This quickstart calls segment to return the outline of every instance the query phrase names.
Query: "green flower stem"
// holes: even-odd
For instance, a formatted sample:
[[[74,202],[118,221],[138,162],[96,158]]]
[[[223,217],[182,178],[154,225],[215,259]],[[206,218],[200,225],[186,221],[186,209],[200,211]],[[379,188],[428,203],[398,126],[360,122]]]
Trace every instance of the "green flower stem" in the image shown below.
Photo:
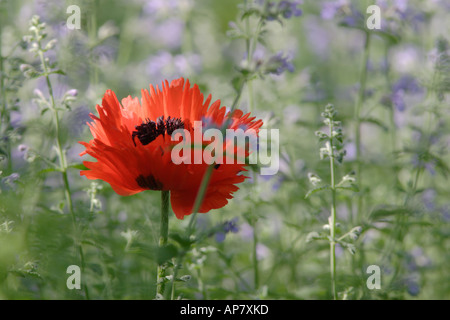
[[[263,24],[263,20],[261,18],[258,23],[254,34],[251,33],[250,26],[250,15],[246,19],[246,26],[245,24],[247,38],[246,39],[247,61],[247,67],[250,68],[252,67],[252,60],[254,51],[258,42],[258,38],[262,28]],[[253,235],[253,262],[254,280],[254,284],[255,290],[258,290],[259,286],[260,279],[259,274],[259,269],[257,255],[257,247],[258,241],[256,227],[257,219],[252,219]],[[252,79],[251,78],[246,81],[247,86],[248,104],[249,112],[254,112],[254,95]],[[257,185],[257,177],[254,172],[252,172],[253,186]],[[247,0],[246,3],[247,6]]]
[[[72,218],[73,226],[75,230],[76,234],[76,244],[77,244],[80,257],[81,268],[84,273],[85,266],[83,249],[81,244],[78,238],[78,229],[72,200],[72,196],[67,173],[67,164],[61,141],[61,133],[60,122],[53,93],[51,82],[49,76],[49,72],[42,49],[40,41],[38,43],[39,47],[38,54],[41,62],[47,85],[49,93],[50,101],[50,106],[53,113],[54,123],[55,121],[57,151],[60,162],[60,172],[61,170],[64,186],[64,191],[67,205]],[[86,299],[90,300],[88,289],[86,285],[83,285],[83,287]]]
[[[246,18],[245,26],[246,30],[246,36],[247,34],[246,41],[247,61],[247,67],[250,67],[252,56],[253,55],[252,48],[252,37],[249,35],[250,31],[250,16]],[[249,112],[252,112],[253,108],[253,88],[251,82],[252,81],[248,81],[247,86],[248,94]],[[247,6],[247,1],[245,1],[245,5]]]
[[[259,271],[258,260],[257,251],[257,247],[258,241],[256,229],[256,220],[253,224],[253,264],[254,278],[254,282],[255,290],[259,289],[260,282]]]
[[[175,280],[178,274],[179,267],[181,263],[182,259],[182,256],[179,256],[176,260],[176,264],[174,268],[172,281],[171,282],[171,291],[170,300],[175,300]]]
[[[195,200],[192,212],[191,219],[189,223],[188,230],[189,235],[191,235],[195,228],[196,215],[206,194],[207,187],[210,179],[212,175],[214,164],[208,165],[208,167],[204,175],[197,195]],[[242,94],[243,88],[247,80],[245,79],[243,80],[239,88],[236,96],[229,112],[230,116],[232,115],[240,98]],[[227,118],[223,125],[221,130],[224,132],[228,123]]]
[[[164,191],[164,189],[161,193],[161,210],[160,231],[159,244],[159,248],[162,248],[167,245],[168,238],[169,220],[169,191]],[[167,268],[166,262],[162,262],[164,263],[158,265],[157,272],[157,295],[163,296],[165,288],[165,279],[166,266]]]
[[[357,196],[356,219],[351,218],[359,225],[363,220],[363,197],[364,189],[362,175],[361,139],[361,111],[365,98],[366,86],[367,82],[368,64],[370,55],[371,33],[366,31],[365,36],[363,63],[361,70],[359,85],[360,85],[355,107],[354,117],[355,123],[354,134],[355,138],[356,160],[356,180],[360,186],[360,190]],[[358,262],[360,266],[364,264],[365,257],[364,250],[361,248],[359,252]],[[354,256],[352,259],[352,264],[355,268],[356,265]]]
[[[356,173],[356,180],[362,189],[362,170],[361,147],[361,111],[365,96],[367,75],[367,69],[369,58],[370,50],[371,34],[366,31],[365,36],[364,55],[362,69],[360,77],[360,84],[358,96],[356,101],[354,117],[355,119],[355,131],[354,133],[355,137],[356,159],[356,164],[357,168]],[[362,195],[360,194],[358,198],[357,214],[360,221],[362,217]]]
[[[213,172],[214,164],[208,166],[202,179],[200,187],[194,203],[192,214],[188,225],[187,232],[189,238],[194,232],[195,230],[196,221],[196,217],[204,198],[206,194],[207,188]],[[239,101],[244,87],[247,79],[243,80],[238,90],[235,98],[231,107],[230,114],[231,116],[237,105]],[[177,259],[177,263],[175,267],[171,285],[172,289],[171,295],[171,299],[174,299],[175,293],[175,281],[180,263],[181,265],[182,255]],[[228,122],[225,120],[222,130],[225,130]]]
[[[249,80],[247,83],[248,96],[249,112],[253,112],[254,108],[253,88],[252,80]]]
[[[251,34],[250,27],[250,15],[246,19],[246,33],[247,37],[246,40],[247,62],[247,67],[250,68],[252,67],[252,60],[255,48],[258,42],[259,35],[261,32],[263,25],[263,21],[261,18],[258,23],[254,34]],[[247,79],[248,103],[249,112],[253,112],[254,108],[254,99],[252,79]]]
[[[331,181],[330,185],[332,198],[331,211],[331,215],[329,220],[330,234],[330,268],[332,287],[333,296],[334,300],[337,300],[336,275],[336,257],[335,252],[336,246],[336,242],[335,238],[336,234],[336,192],[335,169],[335,164],[334,162],[335,158],[333,148],[333,136],[332,138],[333,130],[333,125],[331,120],[330,122],[330,140],[329,138],[330,146],[330,157],[329,155],[330,163],[330,167]]]
[[[5,76],[4,63],[7,58],[3,56],[2,49],[2,22],[0,21],[0,94],[2,98],[1,105],[1,112],[0,123],[1,133],[7,133],[8,129],[10,125],[10,117],[9,112],[7,106],[7,100],[5,86]],[[11,173],[12,171],[11,147],[11,143],[9,137],[6,142],[7,166],[8,172]],[[0,7],[0,20],[3,20],[3,11]]]
[[[57,150],[58,156],[60,160],[60,169],[62,173],[65,190],[65,194],[68,207],[71,214],[74,225],[76,224],[75,216],[71,197],[71,193],[68,180],[67,173],[67,165],[64,152],[62,147],[60,131],[60,123],[58,113],[55,102],[53,92],[52,86],[49,77],[48,70],[42,50],[38,52],[40,58],[46,81],[49,93],[51,110],[52,110],[56,129],[56,136]]]
[[[195,229],[196,221],[196,217],[204,198],[206,194],[207,188],[213,172],[214,164],[208,166],[203,177],[194,203],[191,217],[188,225],[187,232],[189,237],[194,233]],[[246,76],[241,83],[238,89],[237,94],[234,100],[230,110],[230,115],[232,115],[241,97],[243,89],[246,84],[249,91],[249,98],[250,110],[252,107],[253,102],[252,95],[253,91],[249,80]],[[179,267],[181,263],[182,257],[180,256],[175,267],[171,285],[172,289],[171,295],[171,299],[174,299],[175,295],[175,281]],[[252,49],[251,43],[251,39],[249,36],[246,40],[246,46],[248,54],[248,60],[252,59],[251,58],[250,52]],[[228,122],[225,120],[222,130],[223,131],[226,129]],[[247,30],[249,30],[249,22],[248,18],[246,22],[247,24]],[[262,26],[261,21],[258,26],[258,30],[260,30]]]
[[[90,7],[90,14],[88,19],[87,24],[89,43],[90,67],[90,74],[89,72],[90,80],[90,84],[97,85],[99,80],[98,73],[98,68],[97,64],[94,60],[94,48],[98,45],[97,32],[97,11],[98,5],[97,0],[91,0]]]
[[[203,200],[206,193],[210,178],[211,178],[214,167],[214,164],[208,166],[202,179],[197,196],[196,196],[193,208],[193,216],[190,221],[188,228],[190,235],[193,230],[194,226],[195,216],[200,208],[201,205]]]
[[[389,115],[391,142],[391,146],[393,157],[396,150],[397,136],[397,132],[395,122],[395,108],[396,107],[393,106],[389,107]],[[391,91],[391,87],[392,85],[390,77],[390,67],[388,59],[390,44],[386,43],[385,45],[384,56],[385,64],[386,62],[385,70],[384,74],[386,82],[386,89],[388,92]],[[394,179],[396,179],[396,177],[397,173],[395,169]]]
[[[396,216],[395,228],[391,235],[390,241],[391,245],[391,249],[386,252],[384,259],[386,259],[396,250],[396,246],[398,246],[400,251],[404,246],[404,241],[397,244],[396,239],[403,239],[405,235],[405,229],[409,218],[408,214],[405,212]],[[411,202],[417,193],[420,176],[425,170],[424,166],[425,164],[422,158],[420,156],[419,159],[414,177],[410,179],[412,185],[406,194],[403,204],[405,208],[409,208]],[[402,260],[397,257],[395,264],[395,270],[390,282],[390,286],[394,284],[402,268]],[[432,114],[430,110],[428,110],[428,118],[426,127],[424,134],[429,138],[432,133]],[[436,71],[434,72],[431,88],[435,88]],[[430,144],[426,144],[425,149],[425,153],[428,153],[430,148]],[[430,97],[434,94],[435,96],[435,90],[430,91],[426,97]]]

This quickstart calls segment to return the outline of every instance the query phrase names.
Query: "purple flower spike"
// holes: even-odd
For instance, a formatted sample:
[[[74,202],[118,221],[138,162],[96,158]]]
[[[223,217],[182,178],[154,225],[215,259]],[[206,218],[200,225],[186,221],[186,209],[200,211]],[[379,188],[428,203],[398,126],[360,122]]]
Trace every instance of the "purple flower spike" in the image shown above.
[[[294,71],[294,65],[290,62],[291,58],[287,56],[283,56],[283,52],[278,52],[277,54],[269,58],[267,62],[266,69],[267,73],[270,73],[278,75],[282,74],[285,70],[289,70],[287,71],[292,72]]]
[[[296,7],[302,3],[299,1],[281,1],[278,6],[278,9],[280,13],[282,13],[284,18],[288,19],[292,17],[293,16],[297,17],[302,15],[302,9]]]

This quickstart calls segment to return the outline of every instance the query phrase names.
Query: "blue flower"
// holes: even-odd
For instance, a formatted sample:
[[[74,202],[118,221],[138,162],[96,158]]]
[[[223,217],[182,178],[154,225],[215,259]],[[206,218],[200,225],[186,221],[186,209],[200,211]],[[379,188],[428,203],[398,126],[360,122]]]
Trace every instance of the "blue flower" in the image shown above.
[[[1,181],[6,187],[10,189],[15,190],[17,181],[20,179],[20,175],[17,173],[12,173],[11,175],[4,177]]]
[[[224,231],[227,233],[231,232],[233,233],[237,233],[239,230],[237,223],[238,218],[237,217],[233,219],[224,223]]]
[[[237,224],[238,219],[237,217],[231,220],[227,221],[226,221],[221,225],[219,230],[216,234],[215,238],[218,243],[219,241],[219,243],[224,241],[227,233],[236,233],[240,230]]]
[[[294,65],[290,62],[291,58],[287,56],[283,56],[283,52],[278,52],[277,54],[269,58],[266,64],[266,72],[278,75],[282,74],[284,71],[288,70],[289,72],[293,72],[294,70]]]
[[[433,189],[427,189],[423,192],[422,197],[423,203],[425,207],[428,211],[431,211],[435,209],[435,205],[436,191]]]
[[[405,98],[405,93],[414,94],[419,94],[423,92],[423,90],[418,83],[416,79],[409,75],[403,75],[397,82],[393,84],[392,88],[391,101],[398,111],[404,111],[406,107]]]
[[[329,2],[324,2],[322,3],[321,14],[321,18],[325,20],[329,20],[333,19],[336,15],[344,6],[348,6],[348,1],[346,0],[337,0],[339,1]]]
[[[282,12],[283,17],[287,19],[291,18],[293,16],[298,17],[302,15],[302,9],[296,7],[302,3],[299,1],[281,1],[278,5],[278,9],[281,14]]]
[[[393,84],[393,91],[395,92],[401,90],[405,90],[403,91],[414,93],[419,93],[423,90],[422,89],[419,85],[416,79],[409,75],[403,75],[397,82]]]
[[[269,2],[267,5],[266,10],[269,12],[266,14],[266,18],[269,22],[277,19],[279,15],[282,15],[285,19],[289,19],[293,16],[298,17],[302,15],[302,10],[298,6],[303,3],[300,1],[287,1],[285,0],[278,3],[276,7],[274,2]]]
[[[408,293],[412,296],[417,296],[420,292],[420,287],[418,283],[412,280],[407,282],[407,289]]]

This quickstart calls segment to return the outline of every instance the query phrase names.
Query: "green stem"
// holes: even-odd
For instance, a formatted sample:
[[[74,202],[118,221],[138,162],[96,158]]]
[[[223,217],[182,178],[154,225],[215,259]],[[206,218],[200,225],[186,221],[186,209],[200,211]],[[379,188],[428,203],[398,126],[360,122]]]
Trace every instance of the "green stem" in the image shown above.
[[[188,226],[187,230],[188,238],[194,233],[195,229],[196,221],[196,217],[204,198],[206,194],[207,188],[213,172],[214,164],[208,166],[203,177],[195,200],[191,217]],[[241,96],[244,87],[246,82],[246,79],[243,80],[239,88],[236,96],[231,107],[230,116],[232,115]],[[178,267],[181,263],[182,257],[179,257],[179,262],[175,267],[171,285],[172,289],[171,297],[174,298],[175,293],[175,278],[178,271]],[[226,119],[222,127],[223,132],[226,128],[228,122]]]
[[[89,41],[89,46],[90,64],[91,62],[90,71],[90,83],[94,85],[98,84],[98,69],[96,61],[94,61],[94,49],[97,45],[97,0],[91,0],[90,15],[87,24],[88,33]]]
[[[395,228],[391,234],[390,241],[387,243],[391,243],[387,247],[386,253],[383,258],[383,260],[387,259],[391,254],[395,252],[397,245],[401,250],[404,246],[403,239],[405,235],[405,230],[408,219],[408,213],[404,212],[396,216],[395,223]],[[419,158],[419,160],[414,177],[410,179],[411,187],[406,194],[403,204],[404,208],[409,208],[409,204],[414,198],[418,189],[419,178],[424,170],[424,163],[422,158]],[[426,137],[424,141],[427,145],[420,147],[425,149],[424,153],[428,153],[430,148],[429,140],[432,133],[432,115],[431,110],[428,110],[428,119],[426,127],[423,133]],[[397,277],[400,273],[402,266],[401,259],[396,256],[395,271],[390,282],[391,286],[396,281]],[[433,79],[430,87],[435,89],[436,74],[436,70],[433,75]],[[435,95],[435,90],[428,91],[427,98],[432,96],[430,95]],[[400,243],[397,244],[397,239],[401,239]]]
[[[85,265],[83,249],[81,244],[78,238],[78,230],[72,199],[71,191],[68,178],[67,171],[67,164],[61,141],[61,131],[59,118],[53,93],[53,89],[51,83],[48,72],[49,71],[47,66],[43,52],[41,49],[41,42],[38,43],[40,49],[38,52],[42,66],[44,72],[49,93],[51,110],[52,110],[55,123],[56,133],[56,137],[57,151],[60,162],[60,168],[62,175],[64,186],[64,191],[67,205],[72,218],[73,225],[76,235],[76,241],[78,248],[82,270],[84,273],[84,267]],[[86,299],[90,299],[88,288],[85,284],[83,287]]]
[[[250,25],[250,15],[246,19],[245,31],[247,36],[246,40],[247,60],[247,64],[248,68],[252,68],[252,61],[253,55],[257,45],[258,41],[259,34],[263,25],[263,21],[261,18],[259,21],[254,34],[251,34]],[[257,232],[256,227],[257,219],[252,219],[253,235],[253,259],[254,281],[255,290],[259,290],[259,282],[260,282],[258,261],[257,254],[257,247],[258,243]],[[253,84],[252,79],[247,79],[247,84],[248,104],[249,112],[254,112],[254,97]],[[252,173],[253,183],[253,188],[257,183],[257,177],[253,171]]]
[[[351,219],[359,224],[363,219],[363,198],[364,188],[362,178],[361,136],[361,112],[365,97],[367,79],[368,67],[370,52],[371,32],[365,32],[364,55],[359,84],[360,85],[355,107],[355,111],[354,115],[355,121],[355,130],[354,134],[355,138],[356,158],[356,180],[360,187],[360,191],[357,196],[357,200],[356,219]],[[364,250],[360,247],[359,264],[360,266],[364,265]]]
[[[245,33],[246,31],[246,41],[247,61],[247,67],[250,68],[253,53],[252,46],[252,38],[250,35],[250,17],[249,15],[246,19],[245,28],[246,28]],[[249,108],[249,112],[252,112],[253,108],[253,91],[252,87],[251,80],[247,82],[248,98]],[[245,1],[245,5],[247,6],[247,1]]]
[[[195,201],[193,207],[193,213],[190,221],[188,227],[188,233],[190,236],[195,228],[195,226],[196,216],[206,194],[207,188],[214,168],[214,164],[208,166],[202,179],[197,196],[196,195]]]
[[[208,166],[202,179],[201,184],[194,203],[192,214],[188,227],[188,234],[191,235],[195,228],[196,215],[198,212],[205,196],[208,184],[213,172],[214,164]],[[243,81],[232,104],[231,109],[229,113],[230,117],[233,113],[240,98],[246,81]],[[221,131],[225,131],[228,122],[226,118],[222,127]]]
[[[8,135],[8,130],[10,126],[10,117],[7,105],[7,100],[5,86],[5,76],[4,63],[7,58],[3,56],[2,49],[2,34],[3,30],[2,27],[2,23],[0,20],[0,93],[2,98],[2,102],[0,122],[1,129],[0,132],[1,134],[5,134],[6,142],[6,147],[7,165],[8,173],[12,173],[11,144],[10,138]],[[0,10],[0,19],[2,19],[3,13],[2,7]]]
[[[360,84],[358,96],[356,101],[354,117],[355,119],[355,131],[354,133],[355,137],[356,159],[357,170],[356,171],[356,176],[358,183],[362,188],[362,171],[361,148],[361,111],[365,96],[367,77],[367,67],[369,59],[370,47],[370,42],[371,38],[370,33],[366,32],[365,35],[364,56],[362,69],[360,77]],[[360,220],[362,217],[362,195],[360,194],[358,198],[357,215]]]
[[[254,107],[253,90],[252,80],[250,80],[247,82],[248,98],[249,108],[249,112],[253,112]]]
[[[3,119],[6,114],[7,109],[6,102],[4,79],[4,59],[5,59],[2,54],[2,30],[3,32],[2,23],[4,21],[0,21],[0,91],[2,98],[1,120],[1,124],[3,124]],[[0,8],[0,20],[3,20],[3,11],[1,7]]]
[[[171,290],[170,299],[173,300],[175,299],[175,280],[177,277],[178,273],[184,254],[181,254],[177,257],[173,272],[173,275],[171,283]]]
[[[392,154],[395,161],[395,155],[397,139],[397,133],[395,121],[395,107],[390,105],[389,110],[389,115],[391,140],[391,144]],[[384,59],[386,64],[384,73],[386,82],[386,90],[390,93],[392,84],[390,78],[390,69],[388,57],[389,49],[389,44],[386,44],[385,47],[384,55]],[[396,179],[397,173],[395,169],[394,179]]]
[[[161,193],[161,213],[160,228],[159,247],[160,249],[166,246],[168,241],[169,217],[169,191],[164,191],[164,189]],[[166,262],[162,262],[164,263],[158,265],[157,272],[157,295],[163,296],[165,288],[165,274],[167,266]]]
[[[208,300],[208,294],[206,289],[202,280],[202,275],[201,268],[200,266],[197,270],[197,277],[199,290],[202,294],[203,295],[203,299]]]
[[[259,269],[258,265],[257,246],[258,242],[256,228],[256,220],[254,224],[253,222],[253,260],[254,278],[254,282],[255,290],[258,290],[259,288]]]
[[[332,203],[331,206],[331,215],[329,220],[330,232],[330,268],[332,287],[333,296],[334,300],[337,300],[336,275],[336,257],[335,253],[336,243],[335,239],[336,233],[336,191],[335,170],[333,144],[333,139],[332,134],[334,125],[330,124],[330,158],[329,156],[330,162],[331,184]]]
[[[250,68],[252,67],[252,60],[255,48],[258,42],[259,35],[263,26],[263,21],[261,18],[258,23],[254,34],[250,34],[250,15],[246,19],[246,33],[247,37],[246,39],[247,61],[247,67]],[[247,82],[248,100],[249,108],[249,112],[253,112],[254,108],[254,99],[253,90],[252,79],[248,79]]]

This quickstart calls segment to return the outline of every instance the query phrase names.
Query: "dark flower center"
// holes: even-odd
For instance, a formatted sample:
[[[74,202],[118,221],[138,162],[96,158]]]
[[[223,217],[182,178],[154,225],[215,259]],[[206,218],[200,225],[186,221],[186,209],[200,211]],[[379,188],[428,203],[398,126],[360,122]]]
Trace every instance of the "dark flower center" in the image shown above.
[[[166,135],[164,134],[172,135],[173,132],[178,129],[184,129],[184,122],[179,118],[172,118],[169,116],[165,121],[164,116],[160,116],[155,122],[148,119],[141,124],[135,127],[136,130],[132,132],[132,138],[136,147],[135,138],[137,137],[143,145],[147,145],[156,139],[160,135]]]
[[[144,177],[143,175],[139,175],[136,179],[136,181],[141,188],[152,190],[163,190],[163,184],[157,180],[151,175]]]

